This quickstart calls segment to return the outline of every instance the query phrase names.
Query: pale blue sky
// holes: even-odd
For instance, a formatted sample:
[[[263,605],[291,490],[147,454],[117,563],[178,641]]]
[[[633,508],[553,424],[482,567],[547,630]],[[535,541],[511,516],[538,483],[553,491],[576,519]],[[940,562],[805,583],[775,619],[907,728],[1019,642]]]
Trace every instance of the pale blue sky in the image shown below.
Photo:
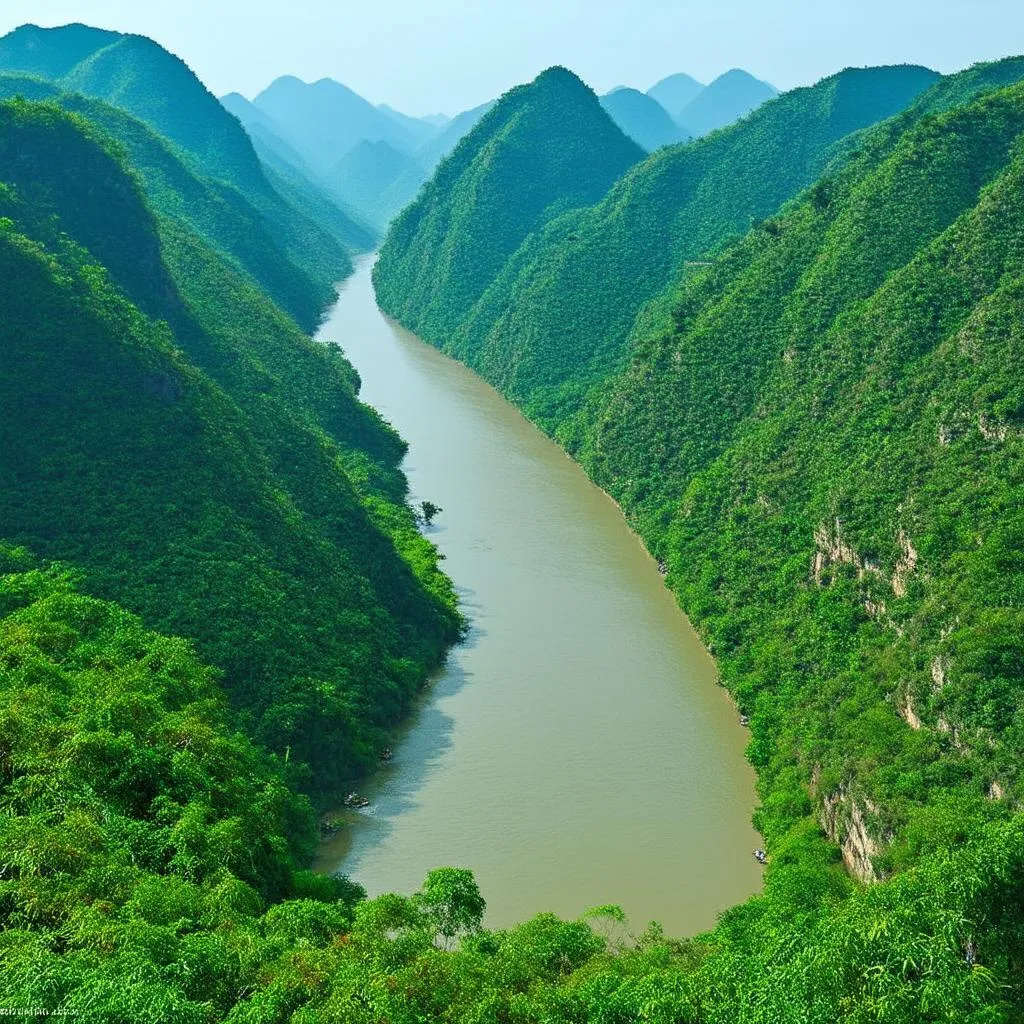
[[[647,0],[518,0],[495,2],[464,0],[191,0],[0,0],[0,33],[28,21],[50,26],[75,21],[150,35],[186,60],[218,95],[235,89],[250,96],[282,73],[306,78],[335,77],[375,102],[387,102],[410,113],[456,112],[492,97],[556,62],[569,66],[600,92],[623,83],[645,89],[670,72],[685,71],[705,81],[737,65],[783,88],[809,83],[845,66],[915,61],[948,72],[981,60],[1024,52],[1024,0]]]

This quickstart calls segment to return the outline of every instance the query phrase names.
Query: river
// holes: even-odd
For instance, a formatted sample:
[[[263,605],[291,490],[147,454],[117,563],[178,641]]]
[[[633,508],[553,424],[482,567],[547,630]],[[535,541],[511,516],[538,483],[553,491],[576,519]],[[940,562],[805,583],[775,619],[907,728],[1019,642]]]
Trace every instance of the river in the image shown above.
[[[635,930],[656,918],[670,934],[687,935],[712,925],[717,914],[760,888],[760,870],[751,853],[760,842],[749,821],[755,800],[753,772],[742,756],[747,736],[726,693],[716,685],[714,664],[664,585],[656,566],[613,503],[565,454],[478,376],[388,320],[377,310],[370,278],[372,259],[361,260],[319,336],[339,343],[363,379],[362,397],[387,418],[410,444],[405,466],[415,500],[429,499],[444,509],[430,530],[473,626],[467,642],[453,650],[395,747],[394,761],[359,788],[372,802],[366,810],[346,812],[343,831],[321,846],[318,868],[344,871],[375,895],[384,891],[414,892],[432,866],[472,867],[488,904],[486,923],[499,928],[546,910],[571,918],[598,904],[619,903]]]

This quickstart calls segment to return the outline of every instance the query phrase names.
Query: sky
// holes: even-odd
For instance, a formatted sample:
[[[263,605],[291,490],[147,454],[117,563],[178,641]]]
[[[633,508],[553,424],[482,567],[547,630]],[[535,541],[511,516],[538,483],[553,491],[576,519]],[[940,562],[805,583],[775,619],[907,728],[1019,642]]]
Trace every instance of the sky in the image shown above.
[[[733,67],[741,67],[783,89],[811,83],[843,67],[890,63],[922,63],[942,72],[1024,51],[1024,0],[637,0],[304,0],[0,0],[0,34],[26,22],[50,26],[74,21],[148,35],[184,59],[217,95],[236,90],[251,97],[283,73],[311,81],[331,76],[376,103],[384,102],[413,115],[456,112],[488,100],[555,63],[571,68],[600,93],[622,84],[645,90],[662,77],[682,70],[705,82]]]

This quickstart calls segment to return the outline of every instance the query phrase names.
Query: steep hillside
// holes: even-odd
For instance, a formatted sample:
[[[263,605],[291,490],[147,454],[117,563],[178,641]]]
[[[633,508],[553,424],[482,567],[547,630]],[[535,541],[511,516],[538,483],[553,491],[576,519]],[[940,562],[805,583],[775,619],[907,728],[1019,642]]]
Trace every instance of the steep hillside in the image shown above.
[[[265,219],[236,189],[201,176],[184,162],[179,152],[141,122],[106,103],[59,91],[55,86],[20,76],[0,74],[0,97],[50,98],[64,109],[84,116],[123,146],[141,182],[151,207],[162,215],[178,219],[232,261],[235,267],[263,289],[300,322],[315,322],[320,310],[317,294],[311,295],[310,280],[286,255]]]
[[[943,79],[894,117],[824,153],[828,171],[779,210],[683,273],[636,324],[628,369],[587,393],[576,454],[595,480],[611,493],[667,571],[667,582],[709,646],[752,731],[748,755],[758,771],[762,804],[755,815],[769,854],[764,894],[725,914],[717,930],[691,943],[665,942],[654,927],[631,953],[605,960],[578,944],[571,976],[504,997],[502,963],[474,959],[481,945],[499,959],[559,943],[549,932],[533,946],[522,933],[465,942],[447,977],[475,978],[481,988],[462,988],[464,1021],[480,1010],[565,1021],[612,1019],[759,1024],[1017,1020],[1024,1011],[1024,819],[1021,814],[1024,754],[1024,518],[1024,335],[1024,61],[1013,59]],[[418,1008],[440,1006],[424,991]]]
[[[348,253],[333,235],[291,205],[271,186],[245,132],[183,62],[146,37],[97,32],[76,25],[49,30],[27,25],[0,39],[0,70],[45,76],[64,91],[99,99],[145,123],[177,149],[193,169],[205,177],[231,185],[266,219],[282,250],[305,278],[303,304],[288,307],[303,328],[311,329],[332,294],[334,283],[352,269]],[[85,54],[89,40],[95,47]]]
[[[0,519],[6,539],[84,568],[90,592],[119,601],[152,625],[194,639],[206,658],[223,669],[229,690],[265,743],[313,769],[312,785],[326,787],[372,759],[378,729],[399,715],[457,627],[450,590],[404,503],[403,444],[355,395],[356,377],[338,352],[310,343],[284,315],[181,223],[155,219],[121,160],[89,124],[54,107],[23,102],[0,105],[0,263],[7,286],[0,297],[1,475],[12,484],[0,495]]]
[[[902,109],[937,78],[922,68],[901,67],[845,71],[812,87],[785,94],[744,121],[703,140],[658,152],[634,168],[595,206],[558,218],[529,238],[501,270],[471,312],[443,339],[445,350],[468,362],[520,403],[550,431],[563,426],[592,386],[620,364],[639,311],[671,282],[688,261],[699,261],[706,251],[747,228],[751,218],[765,217],[820,174],[838,140]]]
[[[523,240],[561,212],[595,202],[622,173],[642,156],[642,150],[621,133],[604,111],[594,93],[566,69],[552,67],[530,84],[509,91],[447,158],[417,200],[396,219],[381,250],[374,277],[381,307],[431,340],[443,341],[464,317]]]
[[[806,872],[729,913],[714,932],[687,942],[664,937],[655,925],[626,944],[600,934],[617,926],[614,907],[570,923],[545,914],[506,931],[481,930],[484,900],[467,870],[432,870],[418,894],[367,899],[351,882],[300,870],[314,839],[309,807],[287,791],[287,765],[239,735],[219,700],[215,671],[203,666],[187,643],[151,633],[123,609],[76,594],[68,572],[38,567],[25,552],[0,547],[0,736],[4,752],[0,861],[6,876],[0,922],[0,997],[16,1014],[86,1015],[106,1021],[295,1022],[438,1020],[469,1024],[485,1019],[566,1024],[604,1020],[709,1024],[831,1024],[835,1021],[1014,1020],[1022,1008],[1019,962],[1024,831],[1017,821],[991,823],[953,851],[939,848],[887,884],[830,898],[830,912],[815,916]]]
[[[624,133],[649,152],[667,145],[687,140],[690,135],[671,119],[668,113],[657,101],[635,89],[619,88],[601,97],[601,105]]]
[[[669,566],[669,579],[720,657],[724,675],[753,719],[754,751],[766,804],[759,817],[767,838],[777,843],[793,825],[799,790],[857,875],[871,879],[910,862],[955,805],[960,829],[1015,805],[1019,793],[1020,635],[1024,604],[1020,590],[1018,470],[1024,459],[1018,308],[1024,276],[1024,84],[912,124],[891,146],[887,130],[846,166],[720,257],[713,268],[681,286],[660,329],[642,337],[629,371],[611,387],[595,413],[582,458],[597,480],[616,495]]]
[[[372,142],[364,140],[343,157],[331,172],[329,178],[336,192],[364,216],[373,228],[383,233],[389,223],[414,197],[429,176],[427,170],[414,158],[396,149],[384,141]]]
[[[685,73],[677,73],[661,80],[648,90],[647,94],[662,106],[677,121],[680,112],[705,88],[703,84]]]
[[[734,69],[718,77],[698,93],[684,106],[675,113],[675,120],[691,135],[699,137],[730,124],[746,115],[777,95],[779,90],[739,69]]]

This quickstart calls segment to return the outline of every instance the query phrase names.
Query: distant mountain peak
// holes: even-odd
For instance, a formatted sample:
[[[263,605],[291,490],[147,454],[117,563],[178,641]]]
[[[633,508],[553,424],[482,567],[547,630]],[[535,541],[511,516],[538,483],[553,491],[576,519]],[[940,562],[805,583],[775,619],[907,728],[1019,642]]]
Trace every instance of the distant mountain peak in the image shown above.
[[[647,95],[657,102],[674,118],[705,88],[705,85],[686,73],[676,73],[660,80],[647,91]]]
[[[653,97],[634,88],[619,87],[601,97],[601,105],[622,131],[649,152],[664,146],[686,141],[690,135],[675,122],[666,109]]]
[[[714,86],[754,83],[768,88],[777,95],[779,90],[770,83],[755,76],[741,68],[732,68],[718,76],[710,83],[707,88]]]
[[[681,110],[673,113],[677,122],[695,136],[702,136],[727,125],[746,115],[766,101],[775,98],[779,91],[772,85],[757,78],[743,69],[733,68],[718,76],[702,90]]]

